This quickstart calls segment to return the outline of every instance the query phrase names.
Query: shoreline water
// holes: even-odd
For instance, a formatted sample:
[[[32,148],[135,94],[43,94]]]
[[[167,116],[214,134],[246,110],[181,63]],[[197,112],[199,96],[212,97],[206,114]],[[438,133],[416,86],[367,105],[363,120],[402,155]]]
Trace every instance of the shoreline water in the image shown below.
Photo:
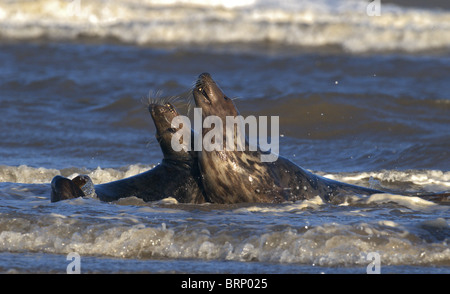
[[[404,191],[441,192],[450,188],[449,77],[450,67],[448,30],[444,25],[449,16],[447,7],[440,11],[386,5],[384,18],[367,18],[355,13],[355,7],[366,7],[353,1],[317,1],[305,2],[305,13],[295,14],[296,1],[288,1],[295,9],[271,8],[270,0],[254,1],[254,6],[223,8],[212,5],[182,10],[176,3],[157,8],[126,0],[109,2],[109,9],[122,18],[114,23],[105,23],[108,10],[101,10],[103,1],[92,1],[82,19],[67,17],[54,9],[56,1],[39,1],[19,3],[0,2],[0,130],[0,273],[65,273],[69,262],[66,258],[69,252],[80,253],[82,273],[337,273],[364,274],[369,263],[367,255],[374,251],[380,255],[381,273],[450,273],[449,228],[450,215],[448,207],[390,195],[345,202],[340,205],[322,203],[316,199],[277,205],[181,205],[170,200],[154,203],[145,203],[133,197],[112,203],[102,203],[94,199],[76,199],[50,204],[50,180],[58,173],[69,178],[85,172],[97,183],[113,181],[146,171],[160,162],[162,155],[146,105],[149,97],[181,96],[179,107],[186,115],[190,89],[199,73],[209,71],[215,76],[226,94],[230,93],[242,115],[280,116],[280,155],[322,176],[358,185]],[[240,36],[231,24],[236,16],[242,16]],[[174,32],[186,33],[186,39],[181,39]]]

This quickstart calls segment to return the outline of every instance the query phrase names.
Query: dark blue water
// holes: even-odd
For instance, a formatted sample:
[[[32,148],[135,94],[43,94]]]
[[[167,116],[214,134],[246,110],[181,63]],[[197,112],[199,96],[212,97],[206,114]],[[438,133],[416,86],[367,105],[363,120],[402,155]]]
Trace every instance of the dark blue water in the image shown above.
[[[155,19],[154,23],[141,21],[162,8],[147,7],[142,17],[125,2],[108,4],[110,17],[118,6],[125,10],[122,21],[94,25],[95,9],[86,14],[87,25],[78,18],[65,18],[56,12],[46,11],[49,25],[39,20],[26,3],[20,4],[34,30],[26,30],[18,20],[11,3],[0,3],[10,18],[0,16],[0,219],[0,272],[66,273],[68,252],[76,252],[81,256],[82,272],[91,273],[366,273],[369,253],[379,254],[382,273],[450,273],[449,207],[409,197],[388,195],[352,200],[340,205],[325,204],[319,199],[276,205],[180,205],[171,200],[146,204],[133,197],[113,203],[102,203],[94,199],[77,199],[50,204],[50,182],[54,175],[72,176],[87,173],[95,183],[104,183],[146,171],[162,160],[162,154],[154,136],[155,130],[147,109],[148,98],[174,96],[180,97],[176,106],[185,115],[191,102],[190,90],[200,72],[210,72],[226,94],[233,99],[242,115],[280,116],[280,154],[300,165],[321,175],[353,184],[404,191],[438,192],[450,190],[450,74],[450,61],[445,26],[446,13],[424,11],[420,17],[436,20],[436,28],[442,29],[438,45],[413,35],[417,48],[396,35],[409,36],[409,26],[394,30],[386,18],[379,18],[380,24],[359,14],[356,24],[349,24],[342,15],[343,28],[336,30],[333,13],[318,14],[327,25],[300,23],[304,12],[292,10],[299,20],[269,21],[266,15],[279,15],[276,8],[259,3],[245,8],[234,8],[167,6],[172,16],[197,15],[196,21],[206,23],[213,15],[217,22],[208,27],[224,33],[215,35],[183,18],[171,23]],[[380,30],[386,34],[361,37],[361,43],[344,28],[349,25],[357,32],[364,24],[374,32]],[[340,38],[330,43],[305,44],[313,35],[331,41],[330,29]],[[241,31],[235,34],[226,17],[241,16]],[[408,23],[419,11],[402,8],[399,17]],[[340,11],[356,13],[345,1],[340,1]],[[433,32],[424,25],[419,36],[432,36]],[[250,17],[240,9],[261,15],[262,20]],[[289,37],[300,32],[306,33],[294,42]],[[177,28],[185,34],[186,40],[176,37]],[[211,40],[196,39],[209,34]],[[268,34],[271,30],[287,34]],[[93,7],[104,7],[94,1]],[[317,34],[308,35],[314,27]]]

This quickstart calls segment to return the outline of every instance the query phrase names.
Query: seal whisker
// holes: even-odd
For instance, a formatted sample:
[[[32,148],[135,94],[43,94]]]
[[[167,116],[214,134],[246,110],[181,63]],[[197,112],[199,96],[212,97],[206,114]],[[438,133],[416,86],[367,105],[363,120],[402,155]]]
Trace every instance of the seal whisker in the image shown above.
[[[162,95],[162,91],[160,90],[153,91],[155,90],[150,90],[147,96],[147,107],[148,107],[153,104],[160,104],[159,100],[160,100]]]
[[[179,103],[180,99],[181,99],[180,96],[171,96],[167,99],[166,103],[170,103],[169,102],[173,104]]]
[[[153,104],[160,105],[162,106],[171,103],[171,104],[180,103],[181,97],[179,96],[162,96],[162,91],[160,90],[155,91],[149,91],[149,93],[146,100],[147,107]]]
[[[151,147],[155,145],[155,141],[154,138],[152,138],[145,141],[147,141],[147,142],[145,146],[146,146],[146,149],[151,149]]]
[[[193,102],[192,100],[188,100],[187,105],[187,116],[189,116],[193,107],[195,106],[193,106]]]
[[[198,77],[196,77],[195,81],[194,79],[191,85],[190,89],[193,89],[195,86],[196,88],[199,82]]]
[[[169,97],[165,96],[167,97],[162,97],[159,102],[160,105],[164,105],[167,104],[170,97]]]
[[[167,119],[169,118],[165,117],[164,116],[165,121],[170,125],[173,123]]]
[[[191,112],[191,110],[195,107],[195,103],[193,95],[193,92],[192,87],[186,94],[188,95],[183,99],[186,101],[187,105],[187,116],[189,116]]]

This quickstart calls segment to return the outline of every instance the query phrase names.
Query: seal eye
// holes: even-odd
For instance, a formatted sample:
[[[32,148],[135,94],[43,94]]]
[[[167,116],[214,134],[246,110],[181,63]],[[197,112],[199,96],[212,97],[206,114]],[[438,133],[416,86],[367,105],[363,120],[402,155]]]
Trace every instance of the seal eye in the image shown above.
[[[204,97],[208,98],[208,96],[204,88],[203,87],[199,87],[198,90]]]
[[[167,130],[171,133],[175,133],[177,130],[174,128],[170,128]]]

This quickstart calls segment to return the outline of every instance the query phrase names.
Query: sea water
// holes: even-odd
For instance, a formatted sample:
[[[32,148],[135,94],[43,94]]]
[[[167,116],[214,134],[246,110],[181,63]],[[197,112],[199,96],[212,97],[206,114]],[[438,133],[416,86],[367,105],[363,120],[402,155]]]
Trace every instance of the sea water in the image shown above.
[[[81,273],[366,273],[376,255],[381,273],[450,273],[449,206],[430,202],[419,198],[402,196],[402,192],[437,192],[450,190],[450,57],[450,13],[444,1],[438,7],[404,6],[381,2],[381,16],[368,16],[366,1],[168,1],[0,1],[0,236],[0,271],[8,273],[67,273],[69,253],[76,252],[81,257]],[[50,203],[50,181],[56,174],[71,178],[79,174],[88,174],[96,184],[117,180],[149,170],[161,162],[162,156],[147,107],[148,98],[178,96],[177,108],[186,116],[192,107],[190,89],[201,72],[209,72],[236,105],[242,115],[280,116],[280,155],[313,172],[332,179],[374,188],[400,191],[395,194],[380,194],[362,198],[354,197],[338,204],[326,204],[319,198],[280,204],[193,205],[176,203],[173,198],[147,203],[133,197],[109,203],[90,198]]]

